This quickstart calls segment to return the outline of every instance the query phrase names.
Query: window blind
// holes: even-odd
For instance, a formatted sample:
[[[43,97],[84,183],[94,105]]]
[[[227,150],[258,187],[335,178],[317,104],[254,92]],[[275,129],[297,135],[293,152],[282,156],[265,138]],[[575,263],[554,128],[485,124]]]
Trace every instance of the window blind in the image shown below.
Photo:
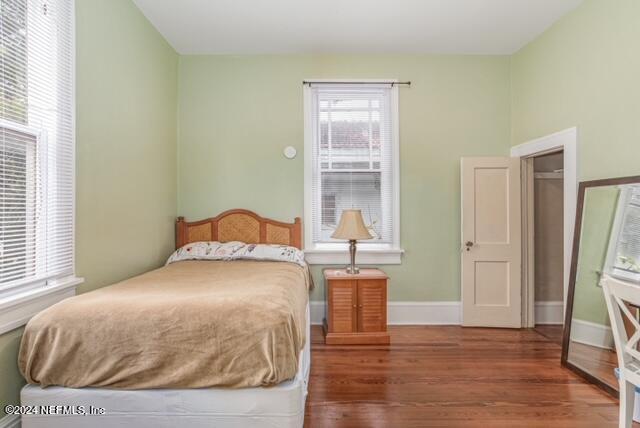
[[[366,224],[374,238],[371,242],[392,244],[393,240],[393,187],[391,85],[348,85],[314,84],[311,89],[311,114],[313,149],[312,209],[313,243],[334,242],[331,236],[337,225],[343,209],[357,208],[361,210]]]
[[[0,0],[0,278],[0,291],[30,284],[45,284],[73,275],[74,193],[73,44],[73,4],[71,0]]]
[[[615,251],[614,260],[612,264],[612,274],[636,281],[640,281],[640,185],[629,185],[627,189],[621,194],[621,198],[624,198],[622,207],[623,211],[620,229],[615,247]]]

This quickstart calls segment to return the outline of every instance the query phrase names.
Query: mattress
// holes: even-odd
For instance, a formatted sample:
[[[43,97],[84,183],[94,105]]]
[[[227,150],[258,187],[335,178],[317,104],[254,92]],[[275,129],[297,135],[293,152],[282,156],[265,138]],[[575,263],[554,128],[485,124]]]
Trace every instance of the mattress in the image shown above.
[[[298,372],[294,378],[271,387],[228,389],[223,388],[185,389],[121,390],[96,388],[76,388],[54,387],[42,388],[32,385],[25,386],[21,393],[21,405],[26,406],[83,406],[86,413],[92,405],[95,410],[104,409],[104,415],[22,415],[22,428],[113,428],[171,428],[175,427],[204,428],[302,427],[304,422],[304,412],[310,368],[310,330],[309,309],[307,305],[307,340],[299,357]],[[71,411],[75,409],[65,408],[54,412]]]
[[[307,268],[294,263],[274,261],[217,261],[187,260],[173,263],[127,280],[67,299],[42,311],[31,319],[24,330],[18,360],[21,372],[29,384],[78,388],[87,387],[136,390],[147,389],[189,389],[219,387],[243,388],[275,385],[294,377],[297,372],[300,352],[305,342],[305,309],[308,299],[309,274]]]

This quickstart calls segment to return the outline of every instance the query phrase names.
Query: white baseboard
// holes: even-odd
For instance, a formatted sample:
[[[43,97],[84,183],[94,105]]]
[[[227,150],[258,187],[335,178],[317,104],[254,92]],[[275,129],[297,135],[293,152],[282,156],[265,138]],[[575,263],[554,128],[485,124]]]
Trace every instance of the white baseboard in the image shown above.
[[[21,419],[19,415],[7,415],[1,419],[0,420],[0,428],[20,428],[21,426]]]
[[[457,301],[449,302],[435,302],[429,301],[415,302],[393,301],[388,303],[388,324],[393,325],[461,325],[461,302]],[[535,302],[535,318],[536,324],[563,324],[563,302],[559,301]],[[322,324],[325,312],[325,303],[320,301],[310,301],[311,323],[315,325]]]
[[[584,344],[605,349],[614,349],[614,341],[612,331],[610,327],[595,323],[583,320],[573,319],[571,323],[571,340],[575,342]]]
[[[559,324],[562,325],[564,320],[563,313],[563,301],[547,301],[545,302],[535,302],[535,314],[534,316],[535,324],[546,324],[555,325]]]
[[[388,324],[393,325],[461,325],[461,304],[459,301],[449,302],[408,302],[397,301],[393,302],[388,302]],[[325,303],[317,301],[310,301],[311,323],[316,325],[322,323],[325,311]]]

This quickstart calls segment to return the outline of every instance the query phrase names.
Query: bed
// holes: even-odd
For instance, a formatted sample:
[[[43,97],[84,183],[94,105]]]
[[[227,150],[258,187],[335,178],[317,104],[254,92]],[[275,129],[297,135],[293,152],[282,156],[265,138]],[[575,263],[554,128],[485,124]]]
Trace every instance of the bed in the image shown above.
[[[278,261],[233,260],[195,261],[184,257],[207,241],[223,242],[221,247],[240,246],[236,241],[248,244],[276,244],[301,249],[301,222],[285,223],[263,218],[247,210],[232,210],[202,221],[188,222],[179,217],[176,224],[176,252],[167,266],[114,285],[69,299],[44,311],[32,319],[25,330],[19,360],[20,368],[30,384],[24,387],[21,394],[22,406],[65,406],[47,413],[23,415],[23,427],[168,427],[172,426],[205,427],[302,426],[310,363],[308,292],[310,277],[306,266]],[[76,413],[95,413],[85,417]],[[172,261],[176,253],[184,255]]]

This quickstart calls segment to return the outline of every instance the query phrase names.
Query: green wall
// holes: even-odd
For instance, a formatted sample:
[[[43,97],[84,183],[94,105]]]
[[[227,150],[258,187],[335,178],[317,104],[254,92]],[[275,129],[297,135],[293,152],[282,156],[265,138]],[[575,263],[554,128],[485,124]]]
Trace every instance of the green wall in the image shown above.
[[[87,279],[78,291],[84,292],[160,266],[173,249],[173,223],[176,213],[176,158],[177,55],[130,0],[76,0],[77,134],[77,184],[76,265],[78,275]],[[22,329],[0,336],[0,406],[18,403],[20,388],[24,382],[16,366],[17,353]]]
[[[17,357],[22,331],[22,329],[18,329],[0,336],[0,418],[5,417],[4,407],[9,404],[19,404],[19,390],[25,382],[18,370],[17,365]]]
[[[181,56],[179,69],[178,212],[190,219],[201,219],[231,208],[244,207],[273,218],[287,220],[303,215],[303,113],[302,80],[306,78],[395,78],[412,81],[411,88],[400,88],[401,245],[406,251],[401,266],[383,266],[391,277],[390,300],[431,301],[459,301],[460,201],[459,163],[462,156],[505,155],[509,147],[509,57],[385,55],[375,56],[343,55],[287,56]],[[316,286],[312,299],[321,300],[324,293],[319,267],[313,268]],[[297,147],[299,155],[293,160],[285,159],[281,151],[288,145]]]
[[[593,179],[640,174],[639,156],[640,152],[640,94],[640,0],[586,0],[583,4],[560,20],[547,31],[512,57],[512,144],[516,145],[534,138],[574,126],[578,126],[579,174],[581,179]]]

